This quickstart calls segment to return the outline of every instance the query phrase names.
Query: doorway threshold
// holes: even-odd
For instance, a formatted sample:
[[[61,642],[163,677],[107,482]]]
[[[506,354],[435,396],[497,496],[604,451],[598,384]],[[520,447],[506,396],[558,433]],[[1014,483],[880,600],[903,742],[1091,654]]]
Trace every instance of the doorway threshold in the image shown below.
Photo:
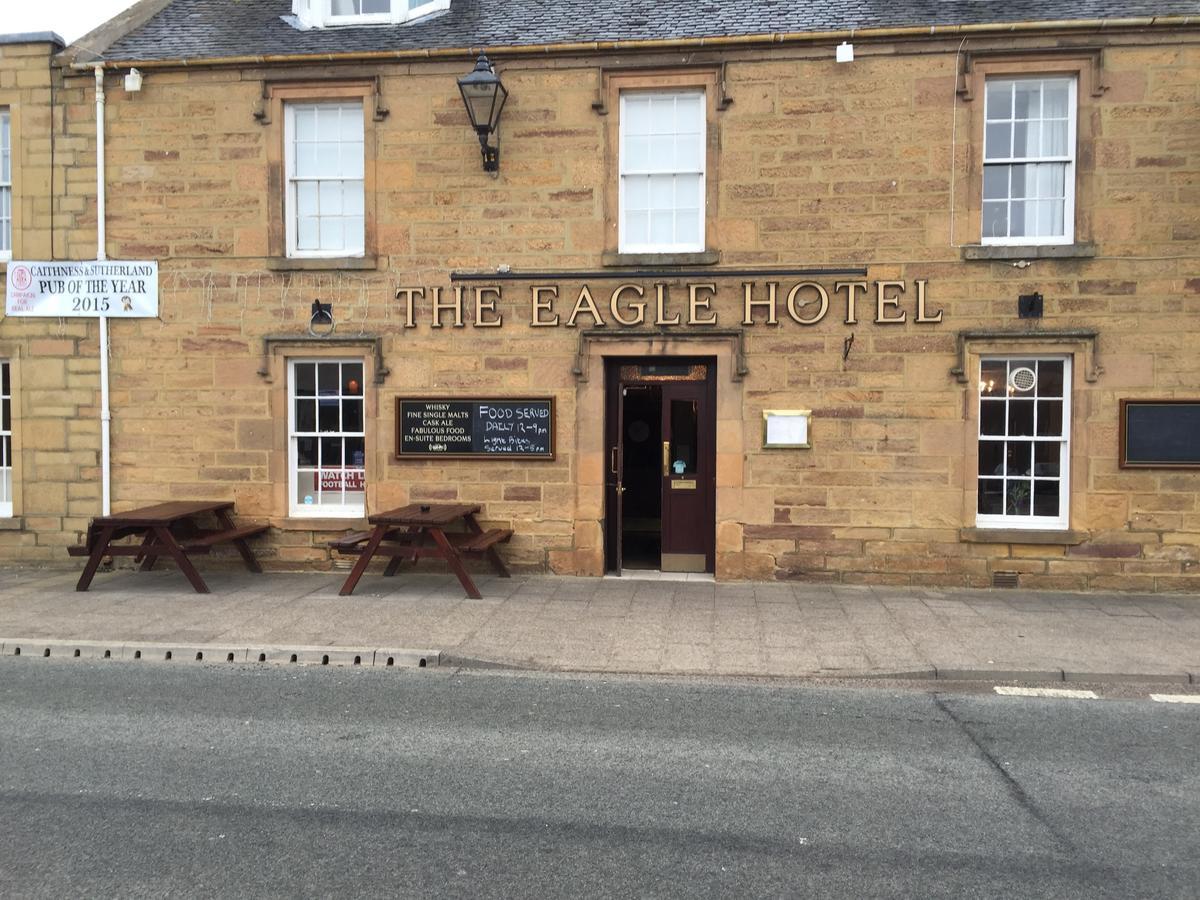
[[[711,573],[665,572],[659,570],[637,569],[622,569],[619,575],[611,573],[605,574],[603,578],[639,581],[701,582],[715,583],[715,576]]]

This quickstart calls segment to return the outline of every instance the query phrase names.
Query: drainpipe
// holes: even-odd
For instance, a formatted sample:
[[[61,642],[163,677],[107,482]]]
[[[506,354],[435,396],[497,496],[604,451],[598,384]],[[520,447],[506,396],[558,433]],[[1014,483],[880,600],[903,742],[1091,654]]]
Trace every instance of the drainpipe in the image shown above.
[[[107,516],[111,511],[110,407],[109,394],[109,345],[107,316],[101,313],[99,317],[101,411],[101,443],[102,515]],[[105,98],[102,66],[97,64],[94,68],[96,105],[97,248],[96,261],[106,261],[105,140]]]

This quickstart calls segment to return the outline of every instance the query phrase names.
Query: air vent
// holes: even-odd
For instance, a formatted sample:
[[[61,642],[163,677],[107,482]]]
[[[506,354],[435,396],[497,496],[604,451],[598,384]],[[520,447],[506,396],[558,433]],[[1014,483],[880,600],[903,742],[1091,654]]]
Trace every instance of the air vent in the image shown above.
[[[1031,368],[1025,367],[1014,368],[1009,377],[1009,383],[1011,387],[1017,391],[1024,393],[1033,389],[1036,383],[1036,374]]]
[[[992,586],[995,588],[1002,588],[1013,589],[1018,587],[1018,582],[1019,576],[1017,572],[995,571],[992,576]]]

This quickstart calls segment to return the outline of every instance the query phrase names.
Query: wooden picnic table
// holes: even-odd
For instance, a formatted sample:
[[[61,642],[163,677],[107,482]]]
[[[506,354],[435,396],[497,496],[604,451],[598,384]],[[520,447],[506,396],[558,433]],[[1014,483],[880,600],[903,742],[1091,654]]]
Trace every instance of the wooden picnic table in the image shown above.
[[[341,595],[351,595],[373,557],[380,555],[390,558],[383,575],[392,577],[406,560],[415,562],[420,557],[436,557],[445,560],[470,598],[481,599],[481,594],[464,566],[464,558],[486,558],[501,577],[511,577],[494,546],[506,541],[512,536],[512,530],[498,529],[483,530],[475,518],[481,506],[466,504],[411,504],[407,506],[369,516],[368,521],[373,527],[371,531],[351,533],[329,544],[339,552],[358,555],[358,559],[340,591]],[[466,531],[447,531],[446,527],[461,521]]]
[[[228,542],[233,544],[250,570],[258,573],[263,571],[244,540],[267,530],[269,525],[238,526],[231,517],[233,501],[173,501],[94,518],[89,527],[85,544],[68,548],[69,555],[89,557],[75,589],[86,592],[104,556],[133,556],[143,572],[152,569],[160,555],[172,558],[198,593],[208,593],[209,589],[189,559],[189,554],[208,553],[217,544]],[[207,514],[215,516],[217,528],[199,528],[193,519]],[[142,535],[141,544],[113,544],[123,538]]]

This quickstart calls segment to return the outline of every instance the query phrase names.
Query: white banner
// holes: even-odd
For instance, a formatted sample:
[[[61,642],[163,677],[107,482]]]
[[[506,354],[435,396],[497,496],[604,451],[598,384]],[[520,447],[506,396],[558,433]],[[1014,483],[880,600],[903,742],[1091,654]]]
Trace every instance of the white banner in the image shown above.
[[[158,261],[56,261],[46,262],[12,261],[7,267],[6,316],[82,317],[158,317]]]

